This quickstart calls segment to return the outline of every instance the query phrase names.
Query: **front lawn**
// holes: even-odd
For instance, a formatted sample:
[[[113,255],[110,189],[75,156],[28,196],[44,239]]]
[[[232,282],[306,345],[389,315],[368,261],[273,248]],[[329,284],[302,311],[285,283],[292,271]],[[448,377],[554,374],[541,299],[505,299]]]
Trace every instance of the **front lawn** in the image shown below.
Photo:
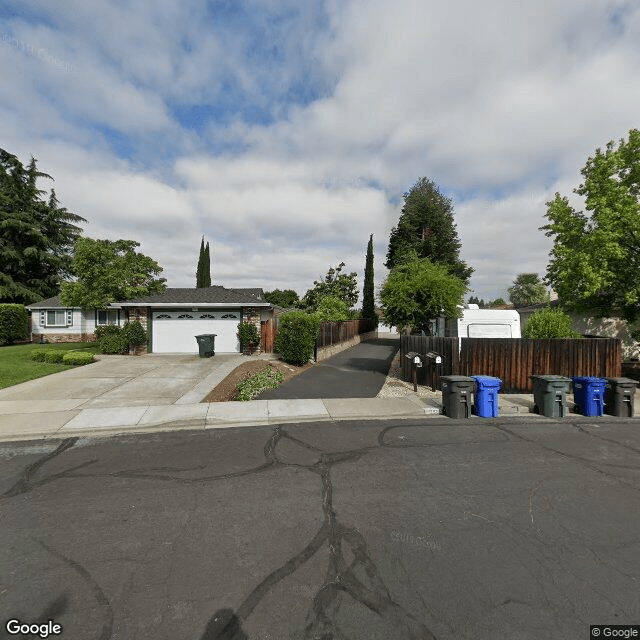
[[[35,362],[30,359],[30,354],[34,349],[77,350],[87,351],[94,354],[100,353],[96,342],[85,343],[35,344],[4,346],[0,347],[0,388],[4,388],[30,380],[56,373],[73,367],[72,365],[54,364],[42,362]]]

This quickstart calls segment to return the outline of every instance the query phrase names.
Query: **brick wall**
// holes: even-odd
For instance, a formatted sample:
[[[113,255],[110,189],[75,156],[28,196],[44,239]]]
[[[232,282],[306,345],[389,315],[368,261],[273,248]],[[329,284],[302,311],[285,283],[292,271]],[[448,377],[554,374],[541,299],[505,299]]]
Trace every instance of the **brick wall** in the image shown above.
[[[92,342],[96,340],[95,334],[91,333],[45,333],[32,333],[32,341],[36,343],[41,342],[43,338],[50,343],[61,343],[84,342]]]

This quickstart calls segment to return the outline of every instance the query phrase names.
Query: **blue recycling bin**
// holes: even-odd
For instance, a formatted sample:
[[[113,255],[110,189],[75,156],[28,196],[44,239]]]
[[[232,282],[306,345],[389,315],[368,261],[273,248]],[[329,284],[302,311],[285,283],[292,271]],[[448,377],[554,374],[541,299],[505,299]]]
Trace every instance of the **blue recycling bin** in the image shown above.
[[[498,417],[498,392],[501,387],[501,379],[496,377],[486,376],[470,376],[476,381],[476,392],[474,396],[475,400],[475,412],[478,417]]]
[[[604,412],[604,397],[607,381],[605,378],[601,378],[589,376],[577,376],[572,378],[574,394],[574,401],[579,412],[586,416],[602,416]]]

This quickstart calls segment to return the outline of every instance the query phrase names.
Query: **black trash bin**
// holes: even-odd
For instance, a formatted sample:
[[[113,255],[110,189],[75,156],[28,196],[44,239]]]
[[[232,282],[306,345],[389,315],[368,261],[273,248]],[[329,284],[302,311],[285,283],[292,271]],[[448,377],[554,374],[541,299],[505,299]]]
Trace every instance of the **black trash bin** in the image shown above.
[[[443,414],[452,418],[469,418],[471,414],[472,398],[471,398],[475,385],[474,379],[469,377],[463,376],[451,375],[451,376],[441,376],[442,389]]]
[[[605,390],[605,413],[618,417],[634,417],[634,398],[636,387],[638,382],[632,379],[626,378],[607,378]]]
[[[533,379],[534,413],[538,413],[547,417],[564,417],[567,411],[566,395],[570,388],[571,379],[567,377],[554,375],[534,375],[530,377]]]
[[[199,349],[199,357],[210,357],[215,355],[215,338],[217,334],[203,334],[195,336],[195,338],[197,341]]]

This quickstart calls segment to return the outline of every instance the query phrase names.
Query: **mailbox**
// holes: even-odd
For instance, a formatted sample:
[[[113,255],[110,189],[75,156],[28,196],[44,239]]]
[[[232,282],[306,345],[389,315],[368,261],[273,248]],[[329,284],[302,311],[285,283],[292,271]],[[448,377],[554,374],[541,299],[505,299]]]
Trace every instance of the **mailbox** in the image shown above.
[[[435,352],[429,351],[431,352],[427,352],[426,356],[431,360],[432,360],[433,364],[442,364],[442,356],[439,354]]]
[[[416,352],[409,352],[404,356],[411,362],[413,367],[419,368],[423,366],[422,356]]]

